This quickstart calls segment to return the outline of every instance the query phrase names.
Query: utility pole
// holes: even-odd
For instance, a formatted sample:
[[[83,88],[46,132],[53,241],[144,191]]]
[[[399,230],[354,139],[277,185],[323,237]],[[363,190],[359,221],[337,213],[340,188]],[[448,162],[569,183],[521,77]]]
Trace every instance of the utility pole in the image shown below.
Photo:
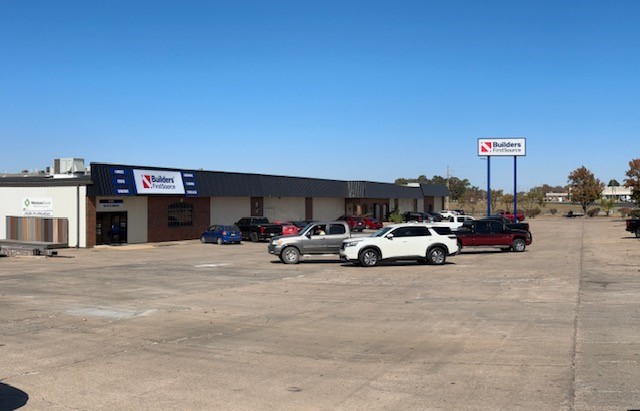
[[[450,178],[450,170],[449,165],[447,165],[446,174],[446,186],[449,191],[450,188],[449,180]],[[445,209],[449,210],[450,209],[449,204],[449,195],[447,195],[445,202]]]

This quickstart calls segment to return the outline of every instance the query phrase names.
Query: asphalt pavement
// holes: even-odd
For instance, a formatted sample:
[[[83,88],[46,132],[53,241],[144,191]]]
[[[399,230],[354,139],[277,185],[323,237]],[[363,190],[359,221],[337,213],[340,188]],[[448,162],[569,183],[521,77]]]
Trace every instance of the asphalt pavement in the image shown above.
[[[575,218],[549,217],[530,220],[534,243],[521,253],[466,249],[442,266],[427,266],[409,262],[365,268],[339,262],[336,256],[321,257],[286,266],[267,253],[267,243],[232,245],[201,244],[197,241],[60,250],[57,257],[0,257],[0,410],[147,410],[168,409],[203,410],[370,410],[381,409],[486,410],[620,410],[640,408],[640,241],[624,231],[624,221],[608,218]]]

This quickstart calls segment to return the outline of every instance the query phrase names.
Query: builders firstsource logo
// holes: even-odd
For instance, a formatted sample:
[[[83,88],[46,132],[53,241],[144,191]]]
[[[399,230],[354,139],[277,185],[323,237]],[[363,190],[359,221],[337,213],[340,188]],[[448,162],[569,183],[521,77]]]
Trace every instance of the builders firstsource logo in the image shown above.
[[[522,156],[526,155],[526,140],[523,138],[519,138],[515,139],[478,139],[478,156]]]
[[[184,194],[184,187],[181,174],[180,172],[170,171],[133,170],[136,187],[139,194]]]

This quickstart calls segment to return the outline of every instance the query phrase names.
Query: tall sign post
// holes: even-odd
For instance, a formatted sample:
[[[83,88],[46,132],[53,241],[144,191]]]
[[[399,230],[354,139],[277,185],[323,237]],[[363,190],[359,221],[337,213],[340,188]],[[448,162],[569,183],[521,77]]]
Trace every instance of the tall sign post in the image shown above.
[[[514,156],[514,187],[513,191],[514,205],[514,220],[517,220],[517,156],[526,156],[526,138],[480,138],[478,141],[478,156],[487,157],[487,215],[491,215],[491,195],[490,172],[490,160],[492,156]]]

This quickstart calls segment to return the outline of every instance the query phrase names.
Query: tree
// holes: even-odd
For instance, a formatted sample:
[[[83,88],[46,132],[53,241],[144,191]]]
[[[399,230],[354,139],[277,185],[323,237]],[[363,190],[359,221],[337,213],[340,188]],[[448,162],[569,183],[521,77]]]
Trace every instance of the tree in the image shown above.
[[[456,177],[449,177],[449,184],[450,196],[452,200],[457,201],[461,198],[465,191],[470,188],[470,182],[466,179],[460,179]]]
[[[506,211],[508,212],[510,211],[510,207],[513,203],[514,199],[514,196],[511,194],[504,194],[500,199],[500,203],[505,206]]]
[[[486,197],[482,191],[477,187],[472,187],[465,191],[460,198],[459,201],[462,206],[469,209],[471,214],[475,214],[475,209],[478,205],[482,203]]]
[[[499,204],[503,195],[503,190],[491,190],[491,207],[492,213],[496,209],[498,202]]]
[[[545,206],[544,199],[544,193],[542,187],[534,187],[528,192],[519,194],[519,198],[523,199],[518,204],[522,204],[522,208],[527,212],[536,208],[543,207]]]
[[[456,177],[450,177],[448,181],[445,177],[437,175],[430,179],[423,175],[421,175],[416,178],[399,178],[395,180],[395,184],[402,185],[406,185],[409,183],[416,183],[448,186],[449,188],[451,201],[459,201],[463,194],[470,186],[469,180],[465,179],[460,179]]]
[[[611,211],[615,205],[615,201],[614,199],[610,199],[602,198],[600,202],[602,208],[605,212],[607,217],[608,216],[609,216]]]
[[[627,179],[625,179],[625,187],[632,187],[632,191],[631,196],[634,202],[638,205],[640,205],[640,158],[630,160],[629,165],[629,169],[626,173]]]
[[[595,175],[583,166],[569,173],[568,179],[571,201],[580,204],[585,215],[588,207],[601,197],[601,195],[604,185]]]

